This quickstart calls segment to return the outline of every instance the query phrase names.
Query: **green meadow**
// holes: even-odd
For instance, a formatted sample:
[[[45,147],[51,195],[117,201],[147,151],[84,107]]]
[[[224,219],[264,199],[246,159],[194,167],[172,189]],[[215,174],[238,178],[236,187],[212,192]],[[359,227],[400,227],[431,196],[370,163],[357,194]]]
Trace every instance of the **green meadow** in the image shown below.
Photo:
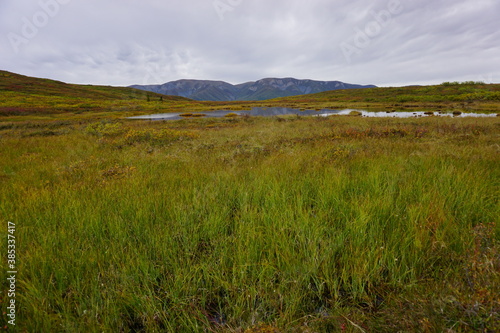
[[[48,112],[48,94],[33,92],[21,98],[44,96],[47,100],[27,114],[28,104],[17,105],[17,112],[5,112],[0,118],[0,204],[2,267],[7,260],[7,221],[15,222],[17,279],[16,290],[16,327],[8,330],[23,332],[464,332],[492,332],[500,330],[500,247],[499,206],[500,118],[442,118],[382,119],[346,116],[322,117],[237,117],[188,119],[160,122],[126,120],[123,116],[149,111],[91,110],[75,111],[79,102],[67,97],[67,111]],[[156,101],[142,95],[128,101],[131,92],[125,89],[127,97],[93,97],[96,105],[135,103],[142,105],[170,103],[173,110],[193,111],[205,104],[184,99]],[[7,268],[2,268],[2,312],[7,312]],[[465,105],[496,111],[495,99]],[[297,103],[306,107],[333,101],[295,101],[291,98],[278,103]],[[444,101],[450,108],[464,107],[461,101]],[[2,314],[0,325],[6,327],[8,318]],[[20,95],[3,103],[17,102]]]

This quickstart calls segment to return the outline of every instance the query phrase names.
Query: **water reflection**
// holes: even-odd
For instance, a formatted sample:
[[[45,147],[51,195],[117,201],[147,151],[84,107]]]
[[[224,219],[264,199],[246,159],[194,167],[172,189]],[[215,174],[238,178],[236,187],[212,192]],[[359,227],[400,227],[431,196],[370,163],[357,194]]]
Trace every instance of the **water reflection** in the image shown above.
[[[435,116],[456,117],[496,117],[496,114],[472,113],[454,113],[421,111],[415,112],[394,112],[390,111],[384,112],[376,112],[372,111],[348,109],[342,110],[325,109],[317,110],[305,110],[281,107],[273,107],[267,108],[259,107],[255,107],[250,110],[240,111],[223,110],[209,111],[203,113],[207,117],[224,117],[230,113],[240,116],[248,115],[249,116],[262,116],[266,117],[273,116],[296,115],[307,116],[322,116],[322,117],[338,115],[356,115],[362,117],[379,117],[400,118],[423,117]],[[187,117],[180,116],[186,113],[166,113],[162,114],[157,114],[132,117],[128,119],[157,120],[179,120]]]

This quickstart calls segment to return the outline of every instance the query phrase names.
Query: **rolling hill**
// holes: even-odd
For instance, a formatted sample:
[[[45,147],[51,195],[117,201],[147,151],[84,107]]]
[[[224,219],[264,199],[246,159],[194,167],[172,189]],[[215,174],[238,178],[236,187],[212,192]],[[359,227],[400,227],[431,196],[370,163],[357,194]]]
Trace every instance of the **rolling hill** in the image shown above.
[[[83,85],[69,84],[54,80],[31,77],[0,70],[0,115],[22,115],[44,113],[57,113],[70,111],[77,112],[119,110],[154,109],[159,107],[155,104],[160,104],[164,107],[186,103],[195,102],[186,98],[175,96],[168,96],[125,87]]]

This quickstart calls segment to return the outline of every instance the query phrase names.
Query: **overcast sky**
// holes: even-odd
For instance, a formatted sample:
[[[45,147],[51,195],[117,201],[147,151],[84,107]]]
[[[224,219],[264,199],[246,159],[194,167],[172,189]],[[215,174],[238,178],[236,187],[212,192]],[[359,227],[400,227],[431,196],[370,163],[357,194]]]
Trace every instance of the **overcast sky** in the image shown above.
[[[471,80],[500,83],[500,0],[494,0],[0,0],[0,69],[31,76],[50,78],[72,83],[114,85],[155,84],[181,79],[203,79],[242,83],[268,77],[290,77],[320,80],[338,80],[350,83],[395,86]]]

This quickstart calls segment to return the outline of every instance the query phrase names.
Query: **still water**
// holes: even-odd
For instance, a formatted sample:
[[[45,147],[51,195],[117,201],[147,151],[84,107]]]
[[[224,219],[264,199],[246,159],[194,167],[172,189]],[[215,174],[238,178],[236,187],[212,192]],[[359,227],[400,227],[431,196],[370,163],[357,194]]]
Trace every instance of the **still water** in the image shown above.
[[[221,110],[203,112],[204,117],[224,117],[231,112],[240,116],[246,115],[251,116],[277,116],[290,115],[313,116],[323,116],[323,117],[336,115],[340,116],[345,115],[349,115],[353,112],[358,112],[361,117],[382,117],[401,118],[422,117],[435,116],[458,117],[496,117],[496,114],[474,113],[465,113],[457,114],[438,112],[426,112],[422,111],[414,112],[379,112],[360,110],[347,109],[343,110],[324,109],[320,110],[302,110],[290,108],[278,107],[263,108],[261,107],[255,107],[250,110],[241,111]],[[158,120],[172,120],[185,119],[180,115],[184,113],[164,113],[162,114],[156,114],[140,116],[130,117],[127,119]]]

